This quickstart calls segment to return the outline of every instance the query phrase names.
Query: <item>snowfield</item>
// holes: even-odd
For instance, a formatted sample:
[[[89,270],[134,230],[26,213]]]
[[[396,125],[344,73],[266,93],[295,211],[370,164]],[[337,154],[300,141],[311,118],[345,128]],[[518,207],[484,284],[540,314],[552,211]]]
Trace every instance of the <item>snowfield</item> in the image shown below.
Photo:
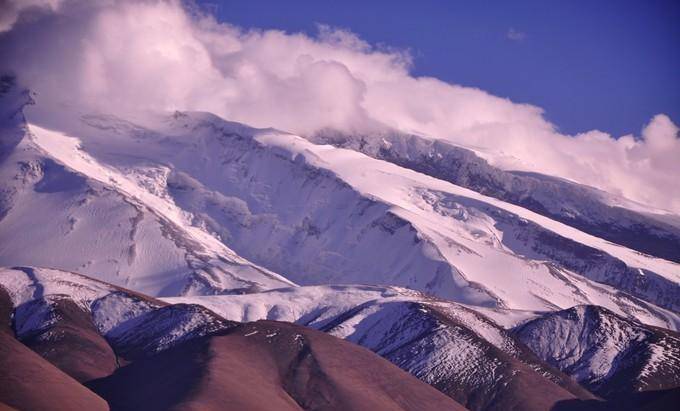
[[[0,265],[38,265],[76,271],[156,296],[250,293],[296,285],[337,284],[382,284],[404,287],[486,310],[509,309],[513,312],[557,310],[583,304],[596,304],[647,323],[676,329],[680,299],[680,265],[617,245],[517,206],[353,150],[315,144],[301,137],[270,129],[257,129],[225,121],[207,113],[175,113],[171,115],[140,113],[130,119],[65,110],[60,117],[46,116],[38,109],[25,109],[28,124],[6,125],[18,134],[17,142],[0,166],[5,196],[0,223]]]
[[[6,161],[1,171],[7,207],[0,225],[0,263],[7,265],[39,265],[76,271],[153,295],[201,294],[251,288],[260,289],[292,285],[293,283],[240,257],[213,237],[188,223],[182,211],[162,196],[140,187],[140,183],[112,168],[101,165],[81,150],[77,139],[32,126],[31,131]],[[28,245],[37,242],[40,253]]]

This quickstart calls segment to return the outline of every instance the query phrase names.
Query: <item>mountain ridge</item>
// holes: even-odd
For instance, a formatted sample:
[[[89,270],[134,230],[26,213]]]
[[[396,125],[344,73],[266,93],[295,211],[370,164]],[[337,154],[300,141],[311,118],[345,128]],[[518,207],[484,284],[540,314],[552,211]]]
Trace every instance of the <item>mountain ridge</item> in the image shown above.
[[[275,403],[282,409],[359,409],[368,402],[381,409],[454,408],[480,410],[604,409],[608,407],[669,406],[680,384],[675,375],[680,368],[680,266],[673,251],[680,236],[674,217],[556,177],[499,170],[471,151],[436,140],[394,132],[375,135],[344,135],[329,131],[305,137],[270,128],[254,128],[203,112],[97,114],[80,107],[44,107],[37,96],[18,88],[9,76],[0,80],[0,268],[0,292],[0,314],[12,320],[3,337],[27,370],[45,369],[53,395],[117,409],[219,407],[226,403],[263,410]],[[27,403],[36,390],[27,380],[15,385],[19,398],[2,392],[0,402]],[[172,395],[156,383],[148,385],[156,400],[144,398],[144,382],[172,372]],[[256,380],[264,381],[264,397],[253,387]],[[259,359],[236,357],[241,350]],[[221,384],[241,388],[220,392]],[[372,365],[364,370],[354,357]],[[402,385],[414,398],[398,392]],[[356,377],[371,388],[352,383]],[[70,388],[60,393],[59,382]]]

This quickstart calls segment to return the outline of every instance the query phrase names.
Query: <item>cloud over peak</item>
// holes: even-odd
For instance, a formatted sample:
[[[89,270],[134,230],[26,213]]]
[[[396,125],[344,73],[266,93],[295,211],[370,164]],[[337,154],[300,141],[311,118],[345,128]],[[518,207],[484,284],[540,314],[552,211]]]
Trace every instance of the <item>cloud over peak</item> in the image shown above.
[[[41,7],[13,8],[15,14],[2,20],[7,28],[0,36],[0,66],[17,74],[20,81],[38,92],[40,104],[56,106],[65,102],[107,112],[149,109],[207,110],[228,119],[262,127],[274,127],[306,135],[327,127],[352,132],[367,132],[388,127],[421,133],[492,153],[491,158],[500,166],[556,175],[680,213],[680,187],[674,179],[680,174],[680,145],[677,126],[666,115],[656,115],[637,138],[628,135],[618,139],[598,131],[589,131],[573,136],[563,135],[543,117],[543,111],[535,106],[515,103],[474,88],[451,84],[429,77],[415,77],[410,74],[412,63],[407,52],[374,47],[348,31],[321,26],[316,37],[273,30],[246,30],[218,21],[194,8],[188,10],[180,1],[67,0],[41,2]],[[30,12],[31,18],[22,18],[21,11]],[[511,29],[513,36],[524,35]]]

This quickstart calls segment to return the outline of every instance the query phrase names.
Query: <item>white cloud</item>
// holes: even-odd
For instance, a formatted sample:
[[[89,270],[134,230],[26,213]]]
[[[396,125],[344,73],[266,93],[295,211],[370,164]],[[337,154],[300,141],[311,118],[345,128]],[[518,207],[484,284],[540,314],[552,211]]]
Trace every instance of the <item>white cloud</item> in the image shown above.
[[[2,0],[0,3],[0,33],[7,31],[9,31],[16,22],[20,14],[25,14],[32,11],[41,11],[46,9],[54,12],[58,10],[62,0]]]
[[[511,27],[506,33],[506,37],[510,40],[515,41],[521,41],[525,39],[527,34],[523,32]]]
[[[674,180],[680,173],[680,144],[677,127],[667,116],[658,115],[647,125],[638,139],[628,136],[618,139],[596,130],[573,136],[561,135],[543,116],[540,108],[493,96],[481,90],[446,83],[436,79],[410,76],[411,61],[407,53],[375,48],[351,33],[322,26],[316,38],[273,30],[245,31],[231,25],[218,23],[212,17],[186,11],[178,1],[128,1],[102,0],[86,2],[70,0],[55,8],[43,8],[30,19],[18,19],[11,31],[0,35],[0,65],[18,72],[20,80],[38,92],[40,104],[53,105],[66,101],[105,111],[152,109],[208,110],[229,119],[263,127],[271,126],[303,134],[327,127],[353,131],[367,131],[386,126],[415,131],[501,154],[496,161],[499,165],[556,175],[594,186],[639,201],[680,212],[680,185]]]

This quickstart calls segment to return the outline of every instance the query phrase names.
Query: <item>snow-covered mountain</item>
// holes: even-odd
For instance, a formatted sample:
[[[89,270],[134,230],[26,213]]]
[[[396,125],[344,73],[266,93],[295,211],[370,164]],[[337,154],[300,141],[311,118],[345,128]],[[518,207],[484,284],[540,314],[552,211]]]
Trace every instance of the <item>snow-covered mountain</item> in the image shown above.
[[[680,334],[660,328],[647,326],[621,317],[601,307],[593,306],[578,306],[570,309],[546,314],[516,328],[513,333],[541,358],[570,375],[593,392],[606,398],[612,398],[632,392],[666,390],[680,386]]]
[[[25,110],[28,124],[13,120],[21,135],[0,166],[6,201],[0,226],[0,263],[8,265],[33,264],[75,270],[154,295],[206,294],[267,289],[298,284],[362,283],[404,286],[463,303],[480,306],[532,310],[553,310],[581,304],[598,304],[656,325],[677,328],[680,264],[645,255],[588,234],[528,210],[354,151],[312,143],[300,137],[270,129],[261,130],[225,121],[206,113],[176,113],[172,115],[145,115],[128,121],[114,116],[86,114],[66,109],[58,115],[46,115],[38,108]]]
[[[272,381],[273,395],[286,403],[289,394],[303,402],[319,400],[298,385],[323,368],[325,354],[295,364],[295,357],[314,349],[296,343],[298,334],[319,342],[322,351],[334,346],[320,330],[371,350],[471,409],[543,409],[598,400],[590,391],[605,397],[680,386],[670,375],[680,369],[675,359],[660,367],[656,358],[677,358],[679,340],[671,330],[680,329],[680,264],[674,250],[680,250],[678,217],[563,180],[495,169],[471,151],[419,136],[399,134],[348,136],[330,132],[306,138],[274,129],[258,129],[200,112],[110,114],[41,106],[38,98],[17,88],[12,77],[3,77],[0,86],[0,265],[22,267],[0,271],[0,282],[12,301],[13,332],[20,342],[79,382],[104,378],[92,388],[104,398],[122,398],[127,407],[146,405],[134,382],[186,367],[177,384],[188,384],[194,374],[229,366],[227,351],[242,348],[243,338],[262,339],[253,353],[268,358],[251,377],[269,379],[273,368],[296,379],[283,389]],[[362,395],[352,385],[341,389],[321,378],[321,390],[349,390],[354,393],[335,405],[351,404]],[[362,374],[384,401],[393,394],[383,383]],[[86,361],[71,356],[74,345],[84,347]],[[207,381],[192,393],[217,390]],[[295,325],[272,323],[238,324],[258,320],[284,321]],[[433,396],[434,407],[455,402]],[[271,349],[272,334],[285,336]],[[595,344],[595,353],[582,348]]]
[[[680,263],[680,217],[663,210],[657,210],[602,191],[566,180],[540,174],[503,170],[490,165],[483,156],[488,154],[455,145],[444,140],[393,131],[367,135],[355,135],[329,130],[313,134],[309,139],[320,144],[330,144],[359,151],[372,157],[385,160],[399,165],[523,207],[591,234],[644,253]]]
[[[32,103],[30,96],[11,87],[3,95],[2,114],[2,154],[0,158],[0,263],[7,265],[38,265],[60,268],[97,276],[102,279],[154,295],[203,294],[292,285],[289,281],[240,257],[212,236],[188,224],[182,210],[160,193],[153,191],[155,178],[163,182],[163,169],[143,166],[128,173],[98,162],[78,148],[78,140],[41,130],[37,133],[25,123],[21,106]]]

